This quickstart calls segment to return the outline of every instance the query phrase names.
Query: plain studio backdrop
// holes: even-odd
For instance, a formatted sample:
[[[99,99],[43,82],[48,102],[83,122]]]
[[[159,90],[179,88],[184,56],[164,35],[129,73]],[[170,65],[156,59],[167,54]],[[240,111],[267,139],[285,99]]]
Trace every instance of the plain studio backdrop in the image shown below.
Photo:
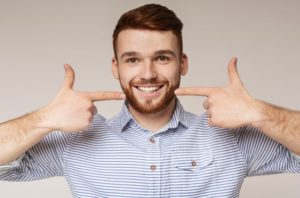
[[[252,96],[286,107],[300,110],[300,94],[299,90],[300,82],[300,37],[300,1],[284,0],[228,0],[224,1],[212,0],[184,0],[155,1],[135,0],[128,1],[118,0],[103,1],[99,0],[25,0],[0,0],[0,89],[1,93],[0,112],[0,122],[32,111],[49,103],[56,95],[63,81],[64,75],[63,63],[70,63],[76,71],[76,89],[89,91],[104,90],[120,90],[119,83],[111,76],[112,41],[111,36],[115,25],[121,14],[128,10],[147,3],[159,3],[165,5],[174,10],[184,23],[183,37],[184,41],[184,51],[189,55],[190,71],[182,80],[182,86],[225,86],[228,82],[227,65],[231,57],[237,56],[239,73],[244,84]],[[245,198],[285,197],[292,198],[300,197],[299,187],[300,175],[285,174],[281,175],[253,177],[245,180],[240,197]],[[28,183],[18,183],[0,182],[0,197],[6,198],[29,197],[33,198],[72,197],[64,177],[57,177]],[[121,101],[96,102],[99,112],[109,118],[119,112],[121,105]],[[184,107],[193,113],[200,114],[204,112],[202,105],[203,97],[180,97]]]

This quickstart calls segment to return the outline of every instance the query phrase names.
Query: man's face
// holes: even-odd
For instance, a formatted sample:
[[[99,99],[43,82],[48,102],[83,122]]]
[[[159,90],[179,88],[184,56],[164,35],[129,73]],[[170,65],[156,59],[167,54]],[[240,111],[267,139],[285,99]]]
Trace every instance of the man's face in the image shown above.
[[[158,31],[140,30],[128,29],[120,32],[117,42],[117,60],[114,57],[112,67],[114,76],[118,79],[129,103],[129,105],[139,112],[144,113],[154,113],[159,112],[166,108],[175,97],[174,90],[179,87],[180,81],[180,74],[184,75],[187,70],[187,57],[184,55],[180,55],[177,39],[175,35],[170,31]]]

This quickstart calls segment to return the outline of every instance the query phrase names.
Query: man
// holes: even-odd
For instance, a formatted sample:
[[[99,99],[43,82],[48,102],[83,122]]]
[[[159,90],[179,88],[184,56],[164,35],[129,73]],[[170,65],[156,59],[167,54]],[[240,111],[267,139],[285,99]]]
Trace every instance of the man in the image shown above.
[[[227,87],[213,88],[179,88],[180,77],[188,72],[188,57],[183,52],[181,31],[182,23],[171,10],[159,5],[151,4],[137,8],[126,13],[120,18],[113,34],[114,57],[112,61],[113,76],[119,81],[125,94],[116,92],[85,92],[73,90],[74,72],[70,65],[65,65],[66,76],[63,85],[54,101],[37,111],[1,124],[0,129],[0,151],[1,179],[13,181],[29,181],[56,176],[65,176],[75,197],[238,197],[240,188],[245,178],[249,176],[289,172],[300,173],[300,164],[295,154],[300,154],[300,113],[274,106],[250,97],[240,80],[236,68],[236,57],[230,61],[228,68],[230,82]],[[203,105],[207,113],[200,116],[185,112],[175,95],[191,95],[208,96]],[[102,100],[125,99],[121,112],[109,121],[98,114],[93,102]]]

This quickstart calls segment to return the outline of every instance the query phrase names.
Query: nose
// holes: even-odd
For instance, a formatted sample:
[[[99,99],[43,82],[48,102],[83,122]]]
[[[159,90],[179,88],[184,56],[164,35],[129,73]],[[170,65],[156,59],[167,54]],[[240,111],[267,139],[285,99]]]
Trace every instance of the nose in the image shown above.
[[[148,60],[144,62],[141,72],[141,79],[146,80],[152,80],[157,78],[157,74],[155,66],[152,61],[148,61]]]

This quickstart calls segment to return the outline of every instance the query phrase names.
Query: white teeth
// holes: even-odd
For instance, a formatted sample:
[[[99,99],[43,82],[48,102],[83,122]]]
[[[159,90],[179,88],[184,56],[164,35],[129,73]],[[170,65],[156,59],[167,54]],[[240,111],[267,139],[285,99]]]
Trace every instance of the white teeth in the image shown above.
[[[139,90],[145,92],[145,93],[149,93],[157,91],[159,89],[158,85],[157,87],[138,87]]]

